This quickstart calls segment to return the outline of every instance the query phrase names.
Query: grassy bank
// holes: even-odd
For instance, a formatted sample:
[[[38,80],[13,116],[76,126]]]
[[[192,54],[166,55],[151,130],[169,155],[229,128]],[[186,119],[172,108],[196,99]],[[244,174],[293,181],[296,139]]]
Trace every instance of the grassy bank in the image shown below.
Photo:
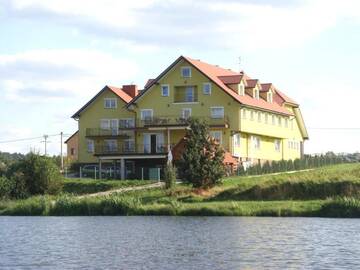
[[[123,188],[127,187],[144,185],[153,183],[156,181],[142,180],[98,180],[85,178],[81,179],[77,179],[65,179],[64,182],[63,193],[70,193],[75,195],[79,195],[88,194]]]
[[[235,216],[309,216],[332,217],[360,217],[360,164],[344,164],[318,169],[312,171],[254,177],[236,177],[225,179],[223,184],[206,191],[193,189],[187,185],[183,184],[170,191],[159,188],[148,190],[141,190],[106,196],[79,198],[73,195],[66,194],[56,197],[40,196],[18,201],[0,201],[0,214],[5,215],[158,215]],[[82,194],[79,190],[78,194]]]

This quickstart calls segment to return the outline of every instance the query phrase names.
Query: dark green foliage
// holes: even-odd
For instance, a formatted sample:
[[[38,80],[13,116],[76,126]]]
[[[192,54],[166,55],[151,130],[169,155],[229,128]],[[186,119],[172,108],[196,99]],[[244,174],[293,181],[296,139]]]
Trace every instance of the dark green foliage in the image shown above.
[[[179,171],[179,175],[183,180],[191,183],[195,187],[199,187],[208,188],[218,183],[225,173],[225,169],[223,164],[224,152],[220,145],[211,138],[209,136],[209,130],[208,126],[205,122],[198,119],[189,119],[190,128],[187,132],[185,150],[178,164]]]
[[[347,197],[339,197],[334,200],[330,200],[322,206],[319,212],[319,216],[326,217],[352,218],[360,218],[360,200],[355,198]]]
[[[63,180],[58,168],[52,160],[52,159],[34,153],[30,153],[20,160],[11,164],[6,172],[6,176],[10,181],[12,186],[11,197],[16,198],[23,198],[29,195],[56,194],[62,190]]]
[[[175,187],[176,183],[176,168],[171,164],[167,164],[167,166],[165,168],[164,173],[165,187],[166,189],[170,189],[174,187]]]
[[[335,155],[334,153],[330,152],[324,155],[317,155],[313,156],[305,155],[302,159],[288,160],[272,161],[271,163],[267,161],[262,165],[256,164],[247,169],[246,171],[240,166],[237,172],[237,175],[257,175],[271,173],[291,171],[298,170],[310,169],[325,166],[343,163],[347,162],[344,156]]]
[[[0,199],[7,199],[11,197],[11,191],[13,190],[13,186],[11,181],[7,178],[2,176],[0,178]]]

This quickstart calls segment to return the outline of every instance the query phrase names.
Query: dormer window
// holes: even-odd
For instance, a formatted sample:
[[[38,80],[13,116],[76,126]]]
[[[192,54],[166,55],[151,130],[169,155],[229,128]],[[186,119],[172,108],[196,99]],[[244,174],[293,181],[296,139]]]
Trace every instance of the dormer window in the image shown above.
[[[169,91],[170,93],[169,89],[169,85],[168,84],[165,84],[161,85],[161,95],[163,96],[167,96],[165,97],[169,96]]]
[[[238,95],[244,96],[245,94],[245,88],[243,84],[241,83],[239,84],[238,85]]]
[[[191,68],[189,67],[181,67],[181,76],[184,78],[190,78],[191,76]]]
[[[259,99],[259,90],[256,88],[254,88],[253,92],[253,96],[255,99]]]
[[[273,93],[270,91],[268,91],[267,94],[267,102],[272,103],[273,101]]]

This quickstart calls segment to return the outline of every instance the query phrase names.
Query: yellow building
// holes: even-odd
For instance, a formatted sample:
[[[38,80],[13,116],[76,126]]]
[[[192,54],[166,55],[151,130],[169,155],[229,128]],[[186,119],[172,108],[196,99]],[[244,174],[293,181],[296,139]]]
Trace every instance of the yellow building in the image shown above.
[[[137,172],[136,168],[148,166],[159,167],[165,163],[171,150],[181,141],[185,134],[186,120],[189,116],[205,119],[210,127],[210,135],[217,139],[228,154],[241,164],[246,166],[267,160],[295,159],[303,156],[304,142],[308,137],[304,122],[298,104],[281,92],[272,84],[263,84],[242,72],[236,72],[186,57],[180,56],[156,78],[148,81],[143,90],[139,91],[135,85],[126,85],[120,88],[106,86],[73,116],[79,123],[79,146],[78,161],[82,163],[111,163],[116,168],[120,168],[122,179]]]

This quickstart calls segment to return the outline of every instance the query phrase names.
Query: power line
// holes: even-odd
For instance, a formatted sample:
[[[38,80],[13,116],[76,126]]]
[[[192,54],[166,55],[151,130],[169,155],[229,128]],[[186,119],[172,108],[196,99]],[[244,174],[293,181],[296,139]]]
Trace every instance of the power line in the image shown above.
[[[360,127],[310,127],[307,129],[322,130],[360,130]]]
[[[36,137],[23,138],[17,139],[13,139],[0,141],[0,143],[9,143],[16,142],[27,141],[41,139],[45,137],[43,136],[40,136]],[[48,137],[60,136],[62,134],[60,133],[58,134],[56,134],[48,135]],[[73,134],[63,134],[64,137],[68,137],[72,135]]]

